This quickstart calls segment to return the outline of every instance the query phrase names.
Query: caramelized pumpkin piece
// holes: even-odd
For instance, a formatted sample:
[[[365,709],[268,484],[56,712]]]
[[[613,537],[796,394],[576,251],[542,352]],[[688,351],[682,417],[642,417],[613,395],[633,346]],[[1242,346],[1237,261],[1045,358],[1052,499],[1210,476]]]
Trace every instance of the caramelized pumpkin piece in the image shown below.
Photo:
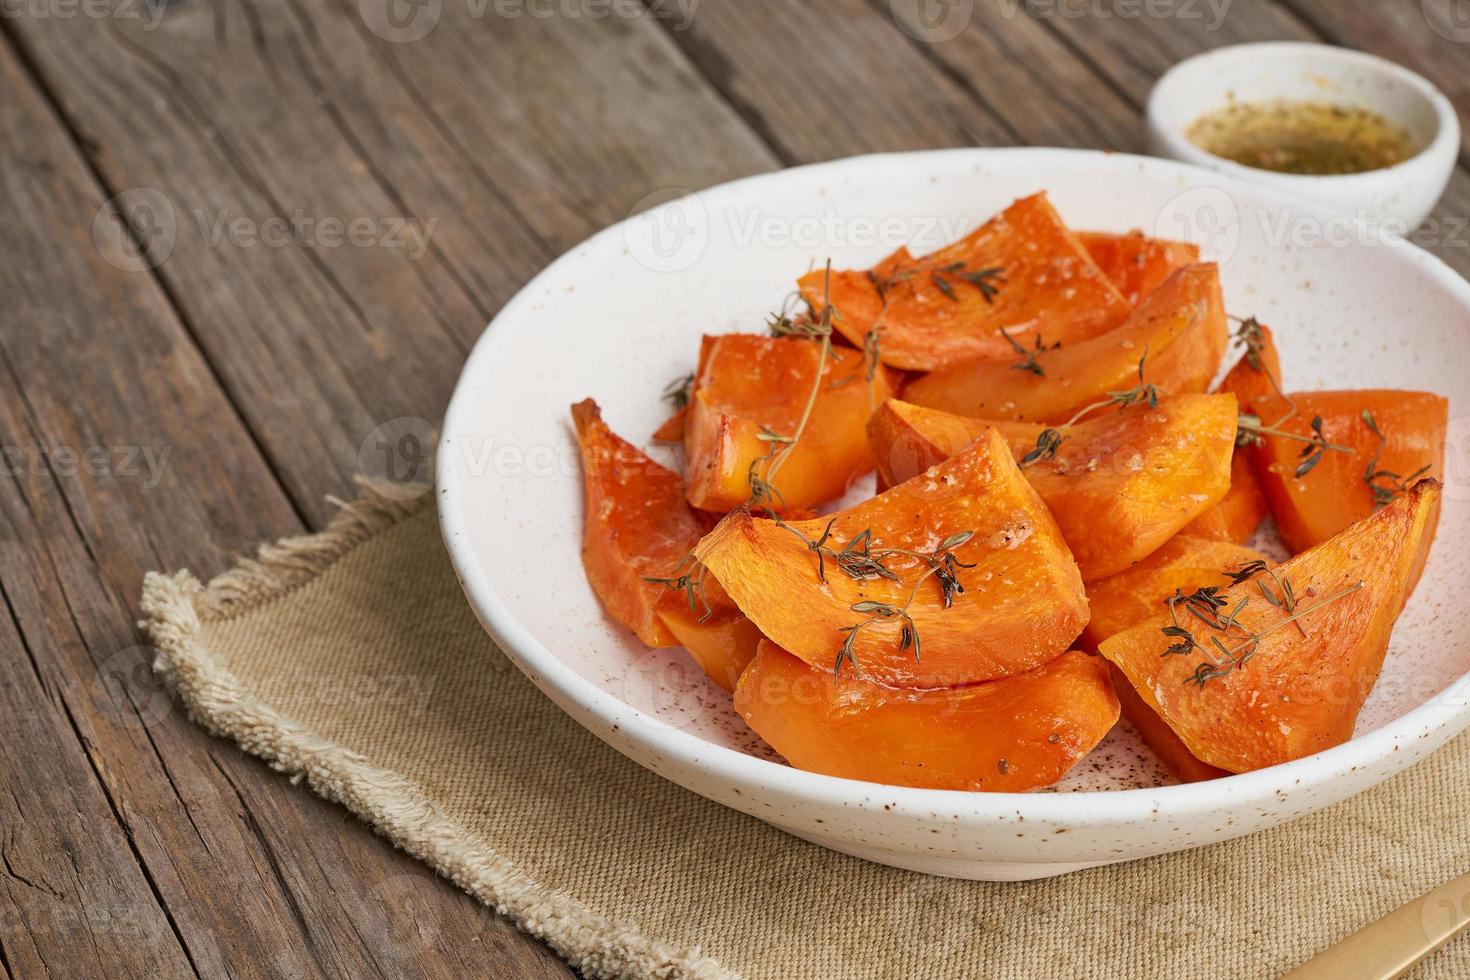
[[[1274,335],[1269,327],[1250,317],[1234,333],[1235,343],[1243,348],[1242,356],[1223,379],[1220,390],[1235,393],[1242,411],[1258,416],[1266,425],[1271,425],[1290,412],[1291,408],[1282,396],[1284,391],[1279,352],[1274,342]]]
[[[1194,394],[1162,399],[1152,410],[1143,404],[1066,427],[1055,456],[1028,463],[1022,471],[1053,515],[1086,581],[1113,575],[1149,554],[1192,520],[1214,506],[1228,493],[1238,410],[1233,396]],[[997,429],[1006,439],[1018,464],[1034,451],[1045,425],[964,418],[890,399],[870,421],[869,432],[878,469],[886,484],[898,483],[961,450],[989,428]]]
[[[1082,647],[1095,651],[1099,642],[1138,623],[1155,617],[1163,602],[1178,591],[1189,594],[1203,587],[1223,587],[1231,582],[1226,572],[1238,571],[1266,558],[1260,552],[1237,544],[1179,534],[1133,568],[1089,585],[1088,594],[1092,617],[1083,635]],[[1220,777],[1226,773],[1197,759],[1155,711],[1135,691],[1115,665],[1112,671],[1123,713],[1146,743],[1182,783]]]
[[[684,425],[688,407],[686,405],[679,408],[655,430],[652,437],[653,441],[679,443],[684,440]]]
[[[1332,538],[1252,580],[1217,592],[1217,617],[1229,627],[1218,631],[1179,605],[1101,642],[1100,653],[1122,670],[1137,693],[1203,762],[1233,772],[1245,772],[1297,759],[1350,739],[1356,718],[1381,669],[1393,625],[1403,605],[1413,567],[1441,492],[1436,481],[1423,481],[1388,505]],[[1163,631],[1177,623],[1196,643],[1186,651],[1191,639]],[[1222,653],[1210,642],[1217,637],[1226,648]]]
[[[708,528],[710,518],[691,508],[684,499],[681,478],[611,432],[601,418],[597,404],[591,398],[571,407],[581,449],[585,486],[584,566],[590,584],[610,616],[633,631],[650,647],[682,646],[711,678],[729,691],[754,654],[761,635],[713,579],[707,576],[692,605],[686,594],[648,578],[674,578],[688,570],[687,556]]]
[[[1236,447],[1231,458],[1229,489],[1223,498],[1183,528],[1181,534],[1242,544],[1251,537],[1268,512],[1268,503],[1252,464],[1250,451],[1243,447]]]
[[[1146,237],[1139,229],[1125,234],[1097,232],[1079,232],[1079,239],[1100,269],[1113,283],[1128,302],[1134,306],[1166,280],[1176,269],[1198,262],[1200,257],[1199,247],[1190,243]]]
[[[1388,390],[1361,390],[1290,394],[1297,413],[1276,428],[1310,437],[1312,420],[1320,417],[1322,435],[1329,444],[1351,449],[1351,453],[1325,451],[1311,470],[1298,478],[1304,444],[1268,435],[1255,455],[1258,474],[1284,540],[1295,551],[1302,551],[1326,540],[1367,515],[1406,484],[1421,478],[1440,478],[1443,472],[1444,443],[1448,417],[1448,400],[1426,392]],[[1425,539],[1425,557],[1433,537],[1437,514]]]
[[[688,501],[701,509],[724,513],[751,498],[750,475],[767,478],[772,453],[782,447],[769,436],[791,436],[797,431],[820,371],[820,387],[807,425],[772,482],[786,508],[795,509],[817,505],[842,495],[851,482],[873,468],[864,429],[873,404],[883,401],[893,390],[887,371],[875,371],[870,391],[864,354],[848,347],[835,348],[823,359],[821,344],[803,339],[738,335],[705,336],[684,424]]]
[[[804,300],[817,311],[829,302],[838,314],[834,325],[860,350],[875,323],[881,323],[879,352],[883,363],[909,370],[933,370],[976,356],[1005,357],[1012,349],[1000,330],[1021,338],[1041,329],[1048,341],[1074,342],[1098,334],[1124,320],[1129,304],[1099,269],[1075,234],[1068,230],[1043,193],[1016,201],[997,217],[959,241],[916,260],[902,248],[870,271],[812,271],[797,281]]]
[[[963,415],[1019,421],[1063,423],[1087,406],[1109,403],[1110,394],[1139,386],[1140,359],[1147,353],[1143,368],[1144,380],[1174,395],[1203,392],[1217,372],[1229,337],[1216,267],[1212,262],[1181,268],[1145,299],[1123,326],[1098,336],[1029,354],[1043,373],[1017,369],[1027,359],[1013,351],[1007,358],[968,361],[917,379],[903,393],[906,401]]]
[[[1120,710],[1103,661],[1070,651],[1024,674],[967,686],[925,691],[894,689],[863,678],[842,677],[835,682],[829,670],[810,665],[766,640],[734,693],[736,709],[754,731],[798,769],[891,785],[974,791],[1019,792],[1053,784],[1094,748],[1116,722]]]
[[[700,593],[691,604],[684,593],[667,590],[656,606],[657,616],[679,645],[683,647],[708,676],[727,691],[733,691],[738,678],[755,655],[761,634],[749,619],[743,615],[713,577],[705,575]]]
[[[683,479],[613,433],[602,419],[597,403],[590,398],[571,407],[583,467],[585,512],[582,557],[589,583],[611,618],[632,630],[650,648],[676,645],[675,638],[655,614],[655,607],[669,589],[646,578],[670,576],[704,533],[708,523],[684,502]]]
[[[1172,538],[1138,564],[1118,574],[1089,583],[1087,589],[1092,618],[1083,634],[1082,647],[1095,651],[1100,642],[1158,614],[1164,601],[1178,590],[1190,593],[1201,587],[1223,587],[1231,583],[1226,573],[1266,559],[1259,551],[1238,544],[1181,534]]]
[[[900,687],[941,687],[997,678],[1030,670],[1064,652],[1086,624],[1087,614],[1081,577],[1052,517],[1017,467],[1002,436],[991,429],[958,455],[878,496],[828,518],[785,522],[754,517],[743,509],[732,512],[697,546],[695,553],[764,635],[817,668],[859,673],[877,682]]]
[[[1127,719],[1144,742],[1164,764],[1171,774],[1182,783],[1199,782],[1226,776],[1230,773],[1201,761],[1191,753],[1186,745],[1132,687],[1123,673],[1115,666],[1111,666],[1112,679],[1123,717]]]

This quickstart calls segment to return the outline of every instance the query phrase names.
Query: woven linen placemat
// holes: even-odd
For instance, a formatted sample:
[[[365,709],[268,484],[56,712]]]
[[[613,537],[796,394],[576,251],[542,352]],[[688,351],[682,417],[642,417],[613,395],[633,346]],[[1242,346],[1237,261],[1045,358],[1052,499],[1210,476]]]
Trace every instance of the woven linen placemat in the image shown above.
[[[1375,791],[1293,824],[1227,844],[1035,882],[985,883],[934,878],[870,864],[817,847],[670,784],[624,758],[570,720],[526,680],[485,635],[465,602],[439,538],[432,501],[397,502],[370,495],[345,508],[322,534],[279,542],[203,587],[188,572],[148,576],[142,602],[160,670],[197,722],[343,805],[395,843],[548,944],[589,977],[889,978],[894,977],[1276,976],[1378,916],[1470,868],[1470,739],[1463,738]],[[1419,968],[1422,976],[1470,976],[1470,937],[1463,937]]]

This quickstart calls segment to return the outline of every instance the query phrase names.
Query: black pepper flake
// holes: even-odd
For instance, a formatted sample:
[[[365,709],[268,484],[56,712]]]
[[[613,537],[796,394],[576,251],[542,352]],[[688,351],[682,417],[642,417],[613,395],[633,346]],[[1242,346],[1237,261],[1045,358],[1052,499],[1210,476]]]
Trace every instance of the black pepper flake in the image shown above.
[[[1006,775],[1009,771],[1009,763],[1007,759],[1003,758],[998,761],[998,769],[1001,775]]]

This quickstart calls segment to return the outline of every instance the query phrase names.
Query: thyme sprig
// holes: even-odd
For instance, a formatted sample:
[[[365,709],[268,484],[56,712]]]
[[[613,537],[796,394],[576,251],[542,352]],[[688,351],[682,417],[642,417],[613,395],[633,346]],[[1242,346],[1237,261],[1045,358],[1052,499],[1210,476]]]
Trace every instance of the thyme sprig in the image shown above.
[[[1151,409],[1156,408],[1160,400],[1166,393],[1163,389],[1146,381],[1145,372],[1149,352],[1147,346],[1137,365],[1139,384],[1131,389],[1107,392],[1106,399],[1085,406],[1059,427],[1044,429],[1038,436],[1035,446],[1019,461],[1020,468],[1026,468],[1039,462],[1053,460],[1066,437],[1065,430],[1093,412],[1112,406],[1126,407],[1137,404],[1146,404]]]
[[[1188,594],[1179,589],[1165,601],[1172,621],[1161,629],[1162,634],[1173,641],[1160,656],[1188,655],[1198,650],[1206,656],[1184,683],[1202,688],[1210,681],[1227,675],[1243,667],[1258,651],[1265,636],[1294,624],[1304,637],[1308,635],[1302,621],[1304,617],[1364,587],[1361,581],[1306,606],[1301,606],[1294,584],[1261,561],[1253,561],[1224,574],[1235,586],[1263,573],[1275,583],[1276,591],[1272,591],[1263,579],[1257,577],[1256,584],[1265,601],[1285,614],[1281,619],[1260,630],[1245,626],[1238,617],[1250,604],[1250,596],[1244,596],[1226,613],[1230,601],[1216,586],[1205,587]],[[1196,634],[1181,621],[1181,608],[1210,631],[1208,646],[1202,644]],[[1232,639],[1240,641],[1227,646]]]
[[[818,341],[821,347],[812,387],[794,432],[789,436],[764,428],[758,437],[769,445],[767,453],[753,461],[748,470],[749,497],[747,507],[764,510],[772,517],[784,504],[784,500],[774,485],[776,475],[794,450],[809,423],[822,388],[822,365],[833,355],[832,338],[835,320],[840,316],[830,302],[831,264],[830,258],[826,265],[822,308],[813,315],[794,317],[783,314],[772,318],[768,323],[774,336],[795,336]]]
[[[674,591],[685,592],[691,612],[697,612],[702,604],[704,611],[700,618],[701,623],[712,614],[712,607],[707,598],[705,586],[708,569],[695,558],[693,554],[688,554],[676,565],[669,577],[644,577],[644,581],[664,585]]]
[[[1279,426],[1294,417],[1298,411],[1296,404],[1284,391],[1279,380],[1266,364],[1263,354],[1266,342],[1262,326],[1255,316],[1250,316],[1243,319],[1230,317],[1240,323],[1234,336],[1236,341],[1244,347],[1244,360],[1252,370],[1265,375],[1275,394],[1285,402],[1288,408],[1287,412],[1272,422],[1271,426]]]
[[[1378,441],[1374,454],[1364,469],[1363,479],[1373,496],[1375,510],[1384,506],[1409,490],[1414,482],[1430,470],[1431,466],[1426,464],[1404,478],[1395,472],[1379,469],[1379,463],[1386,445],[1386,438],[1370,410],[1364,409],[1361,414],[1363,420]]]
[[[1323,432],[1323,418],[1315,416],[1310,425],[1313,434],[1309,437],[1263,424],[1259,416],[1242,412],[1238,417],[1236,446],[1250,446],[1263,444],[1265,435],[1306,443],[1299,455],[1299,462],[1294,473],[1295,478],[1301,479],[1317,466],[1327,451],[1342,452],[1350,455],[1353,451],[1350,447],[1333,444],[1327,441]]]
[[[976,287],[987,304],[992,304],[1000,291],[1000,286],[1007,282],[1004,267],[989,267],[976,270],[969,269],[964,261],[958,261],[944,265],[932,270],[930,275],[931,281],[949,300],[956,301],[960,298],[954,282],[956,279]]]
[[[675,411],[683,410],[690,400],[694,380],[694,376],[692,372],[670,382],[662,391],[661,398],[669,403]]]
[[[850,542],[844,553],[857,553],[856,568],[838,563],[854,579],[880,577],[901,580],[881,562],[890,557],[901,556],[919,560],[927,567],[914,583],[902,607],[878,600],[864,600],[850,606],[853,612],[868,614],[868,618],[853,625],[839,628],[847,635],[833,663],[834,678],[839,676],[844,661],[851,663],[854,673],[860,675],[862,670],[855,654],[856,640],[862,631],[878,623],[897,619],[901,621],[899,652],[912,648],[916,662],[921,661],[922,649],[918,628],[909,611],[924,583],[933,577],[940,585],[944,608],[950,608],[956,596],[965,591],[958,577],[959,570],[975,566],[959,560],[952,551],[972,538],[974,531],[957,532],[945,538],[935,550],[928,552],[900,549],[871,550],[871,531],[864,530]],[[827,537],[831,527],[830,521],[822,539]],[[861,546],[854,550],[853,545],[861,539]]]
[[[1039,356],[1045,352],[1059,348],[1061,344],[1060,340],[1048,346],[1045,344],[1040,333],[1036,334],[1033,348],[1029,349],[1011,336],[1004,328],[1000,328],[999,333],[1021,358],[1010,366],[1014,369],[1027,371],[1039,377],[1045,376],[1045,371],[1039,360]]]

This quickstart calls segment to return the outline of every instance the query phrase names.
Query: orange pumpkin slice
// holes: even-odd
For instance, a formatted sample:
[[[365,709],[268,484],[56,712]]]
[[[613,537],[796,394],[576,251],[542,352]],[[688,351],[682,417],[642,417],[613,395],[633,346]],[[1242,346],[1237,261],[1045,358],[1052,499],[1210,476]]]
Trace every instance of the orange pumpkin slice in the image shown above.
[[[676,641],[654,612],[668,588],[647,578],[669,576],[704,534],[708,522],[684,502],[683,479],[613,433],[603,420],[597,403],[589,398],[572,406],[571,411],[580,447],[584,481],[584,533],[582,559],[589,583],[611,618],[632,630],[649,647],[675,646]]]
[[[698,587],[692,604],[682,592],[666,591],[655,608],[658,619],[708,676],[727,691],[733,691],[738,679],[755,655],[761,636],[754,624],[742,614],[713,577],[706,575]]]
[[[1043,330],[1048,341],[1072,342],[1095,335],[1123,321],[1129,305],[1041,193],[1021,200],[963,239],[917,260],[901,249],[870,271],[812,271],[797,281],[804,300],[817,311],[829,303],[836,312],[835,326],[860,350],[875,323],[881,326],[879,349],[882,362],[906,370],[933,370],[976,356],[1006,357],[1011,347],[1000,333],[1002,328],[1017,338]]]
[[[1052,513],[1086,581],[1113,575],[1148,555],[1188,523],[1217,504],[1229,492],[1238,407],[1233,396],[1193,394],[1162,399],[1155,409],[1140,405],[1068,426],[1054,457],[1025,465],[1022,471]],[[887,485],[902,481],[957,452],[992,426],[1005,437],[1016,460],[1022,463],[1035,448],[1045,426],[1030,423],[996,422],[960,417],[890,399],[875,413],[868,430],[879,472]]]
[[[1181,534],[1172,538],[1142,561],[1127,570],[1088,584],[1087,591],[1092,617],[1083,634],[1082,647],[1096,651],[1102,641],[1158,614],[1164,601],[1178,590],[1188,593],[1205,586],[1223,587],[1231,581],[1226,574],[1266,558],[1259,551],[1238,544]]]
[[[1268,512],[1269,506],[1252,464],[1250,451],[1238,446],[1232,454],[1230,469],[1230,485],[1225,497],[1181,529],[1180,534],[1240,544],[1252,536]]]
[[[683,646],[711,678],[729,691],[754,653],[760,634],[714,580],[706,576],[693,598],[649,578],[676,578],[691,568],[687,556],[709,527],[709,518],[686,504],[681,478],[614,434],[602,420],[597,404],[591,398],[571,407],[581,452],[584,474],[585,510],[583,561],[589,583],[611,617],[637,634],[648,647]]]
[[[1199,247],[1191,243],[1145,237],[1141,231],[1135,230],[1126,234],[1095,232],[1080,232],[1078,237],[1100,269],[1114,284],[1129,303],[1134,306],[1166,280],[1176,269],[1198,262],[1200,258]]]
[[[1274,335],[1269,327],[1252,318],[1242,322],[1233,335],[1235,344],[1243,348],[1242,356],[1223,379],[1219,390],[1235,393],[1243,411],[1259,416],[1268,426],[1290,412],[1290,407],[1283,397],[1283,380],[1279,352],[1274,342]]]
[[[1274,569],[1274,576],[1263,575],[1216,593],[1216,619],[1237,624],[1221,631],[1207,626],[1180,604],[1101,642],[1100,653],[1119,667],[1138,694],[1166,722],[1200,761],[1231,772],[1245,772],[1297,759],[1350,739],[1356,718],[1381,669],[1393,625],[1403,605],[1413,567],[1441,493],[1438,483],[1424,480],[1376,513]]]
[[[686,405],[679,408],[656,429],[652,436],[653,440],[658,442],[681,443],[684,438],[684,426],[688,408]]]
[[[683,428],[687,465],[687,500],[701,509],[723,513],[751,499],[751,474],[768,479],[773,452],[782,448],[771,436],[791,437],[797,431],[820,373],[818,394],[800,438],[771,481],[786,510],[814,506],[843,495],[850,482],[873,468],[864,429],[872,408],[893,390],[887,371],[879,368],[869,386],[864,353],[848,348],[835,348],[823,359],[821,344],[803,339],[737,335],[705,336]]]
[[[1164,601],[1178,591],[1188,594],[1204,586],[1224,586],[1230,581],[1224,572],[1237,571],[1266,557],[1257,551],[1233,543],[1179,534],[1133,568],[1087,586],[1092,615],[1081,645],[1095,651],[1100,641],[1155,616]],[[1115,665],[1113,675],[1123,714],[1150,748],[1182,783],[1215,778],[1228,774],[1197,759],[1174,732],[1142,698]]]
[[[1181,783],[1199,782],[1226,776],[1230,773],[1201,761],[1191,753],[1186,745],[1133,688],[1123,673],[1115,666],[1111,666],[1111,674],[1122,715],[1133,727],[1145,744],[1161,760],[1172,775]]]
[[[1018,469],[1002,436],[992,429],[951,459],[865,502],[827,518],[786,522],[755,517],[743,509],[732,512],[696,547],[695,554],[763,634],[808,663],[827,670],[855,670],[877,682],[899,687],[941,687],[1002,677],[1032,669],[1066,651],[1088,619],[1081,577],[1052,516]],[[963,593],[944,586],[957,577]],[[887,576],[872,569],[875,560],[886,566]]]
[[[1009,358],[973,360],[920,377],[904,390],[905,401],[964,415],[1019,421],[1055,423],[1065,422],[1086,406],[1108,402],[1110,392],[1129,390],[1139,385],[1140,359],[1147,353],[1143,369],[1146,381],[1174,395],[1203,392],[1214,377],[1225,351],[1228,334],[1217,269],[1211,262],[1181,268],[1143,301],[1124,325],[1101,335],[1030,355],[1043,373],[1019,369],[1027,358],[1014,352]]]
[[[1118,719],[1119,707],[1103,661],[1070,651],[1030,671],[1000,680],[947,689],[920,691],[889,688],[864,678],[842,677],[834,683],[830,670],[812,666],[765,640],[735,692],[735,708],[750,727],[797,769],[890,785],[973,791],[1020,792],[1053,784],[1096,746]]]
[[[1307,473],[1297,476],[1304,463],[1302,442],[1267,435],[1255,456],[1258,475],[1284,540],[1295,551],[1302,551],[1324,541],[1367,515],[1410,480],[1442,477],[1449,401],[1441,396],[1423,392],[1388,390],[1357,390],[1290,394],[1289,398],[1297,413],[1275,428],[1311,437],[1313,419],[1321,418],[1321,434],[1327,442],[1352,452],[1325,451]],[[1426,538],[1426,553],[1434,531],[1433,523]]]

